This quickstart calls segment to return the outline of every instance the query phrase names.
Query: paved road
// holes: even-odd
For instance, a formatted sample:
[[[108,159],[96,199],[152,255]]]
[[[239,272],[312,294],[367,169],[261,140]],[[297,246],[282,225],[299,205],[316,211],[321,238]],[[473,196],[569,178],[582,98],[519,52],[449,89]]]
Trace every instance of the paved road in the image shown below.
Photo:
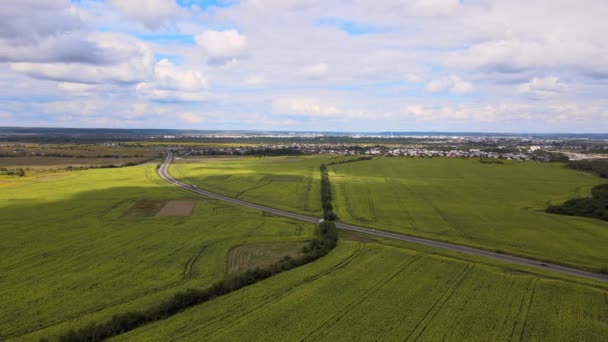
[[[336,227],[339,229],[414,243],[439,248],[485,257],[496,259],[503,261],[550,270],[566,274],[603,281],[608,281],[608,275],[603,275],[572,268],[547,263],[488,251],[474,248],[399,234],[336,222]],[[308,222],[319,223],[319,218],[299,214],[260,205],[248,202],[200,189],[174,179],[168,172],[168,168],[172,159],[172,154],[168,153],[164,163],[159,169],[159,174],[162,179],[170,183],[201,195],[243,206],[252,208],[277,215]]]

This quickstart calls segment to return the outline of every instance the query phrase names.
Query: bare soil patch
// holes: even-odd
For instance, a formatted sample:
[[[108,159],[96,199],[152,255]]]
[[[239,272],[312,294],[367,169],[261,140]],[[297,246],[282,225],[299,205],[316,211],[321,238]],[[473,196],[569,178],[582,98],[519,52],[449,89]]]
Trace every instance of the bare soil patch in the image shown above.
[[[162,207],[155,216],[191,216],[196,203],[192,200],[168,200]]]
[[[158,213],[161,208],[165,205],[166,201],[150,200],[138,200],[125,214],[125,216],[145,217],[154,216]]]
[[[190,216],[196,203],[192,200],[138,200],[125,214],[125,216],[145,217],[160,216]]]

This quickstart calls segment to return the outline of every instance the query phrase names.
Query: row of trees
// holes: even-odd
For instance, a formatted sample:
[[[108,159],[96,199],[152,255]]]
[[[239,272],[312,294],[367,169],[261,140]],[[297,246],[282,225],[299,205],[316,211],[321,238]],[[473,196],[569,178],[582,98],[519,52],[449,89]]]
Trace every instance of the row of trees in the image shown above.
[[[135,166],[149,162],[157,158],[151,158],[153,159],[148,159],[136,162],[129,162],[122,164],[110,164],[100,165],[78,166],[69,166],[65,167],[65,170],[70,171],[75,171],[91,169],[96,169],[115,168],[119,168],[126,167]]]
[[[579,216],[590,217],[608,221],[608,184],[602,184],[592,188],[592,197],[588,198],[577,198],[569,200],[560,205],[554,206],[550,206],[545,210],[550,213],[574,216]]]
[[[320,166],[321,178],[321,195],[322,207],[324,215],[324,219],[327,221],[333,221],[337,219],[337,215],[333,211],[332,194],[327,167],[324,163]]]
[[[568,164],[569,167],[576,170],[591,172],[596,174],[603,178],[608,178],[608,160],[602,159],[604,160],[586,160],[570,161]]]
[[[0,174],[12,176],[17,176],[21,177],[25,176],[25,171],[23,168],[11,169],[4,168],[0,168]]]

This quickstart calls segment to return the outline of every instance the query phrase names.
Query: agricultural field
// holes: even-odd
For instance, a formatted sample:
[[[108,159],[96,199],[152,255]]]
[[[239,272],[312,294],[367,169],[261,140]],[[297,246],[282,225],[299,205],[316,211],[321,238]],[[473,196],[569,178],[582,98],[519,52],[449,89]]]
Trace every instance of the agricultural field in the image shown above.
[[[102,169],[68,172],[54,172],[44,177],[19,177],[18,181],[0,178],[0,299],[0,339],[29,340],[56,336],[73,327],[80,327],[90,322],[107,320],[114,314],[147,308],[187,288],[204,288],[226,276],[226,257],[233,247],[275,242],[296,242],[309,240],[316,226],[265,214],[261,212],[195,196],[162,181],[156,174],[155,164],[117,169]],[[298,253],[301,245],[293,244],[294,252],[284,248],[283,252]],[[249,265],[245,255],[238,264]]]
[[[106,144],[73,144],[69,143],[61,144],[12,143],[2,143],[0,147],[0,168],[23,168],[35,172],[43,170],[63,169],[69,166],[76,167],[111,165],[123,165],[129,163],[140,163],[161,157],[161,149],[156,147],[122,145],[110,146]]]
[[[333,157],[289,156],[283,157],[244,157],[192,158],[179,160],[171,165],[170,172],[174,177],[190,184],[194,184],[205,189],[229,196],[282,209],[310,215],[322,215],[320,196],[320,180],[319,165]]]
[[[334,190],[334,206],[340,220],[351,223],[494,250],[595,270],[608,266],[608,222],[594,219],[556,215],[545,213],[544,209],[550,204],[560,203],[574,197],[588,196],[592,187],[605,181],[591,174],[569,169],[558,163],[512,162],[507,161],[503,164],[483,164],[476,160],[381,158],[367,161],[330,166],[331,183]]]
[[[518,162],[506,161],[502,164],[487,164],[471,159],[377,158],[373,160],[331,165],[329,169],[334,196],[333,203],[340,220],[349,223],[510,253],[596,271],[608,265],[608,223],[592,219],[548,214],[543,211],[550,204],[556,204],[577,196],[587,196],[593,186],[602,183],[602,179],[591,174],[569,169],[558,163]],[[320,164],[340,161],[346,158],[316,156],[310,157],[222,158],[203,158],[181,161],[171,166],[171,173],[177,178],[209,190],[250,201],[296,212],[320,216],[318,197],[318,168]]]
[[[48,173],[14,178],[0,178],[0,303],[0,339],[36,341],[42,338],[55,339],[66,331],[109,320],[113,315],[148,309],[188,288],[205,288],[224,277],[254,267],[270,265],[285,256],[298,257],[306,240],[311,239],[315,226],[198,196],[160,180],[153,164],[132,167]],[[576,340],[601,341],[608,333],[608,285],[602,283],[416,245],[345,233],[334,251],[321,259],[196,306],[178,314],[118,336],[114,340],[284,340],[351,340],[355,339],[402,340]],[[319,201],[319,164],[342,160],[322,157],[212,158],[203,162],[186,160],[171,167],[172,175],[191,177],[187,180],[204,188],[210,179],[220,189],[222,169],[234,182],[226,182],[223,193],[242,192],[241,198],[268,204],[282,202],[285,209],[307,197]],[[554,172],[554,192],[547,191],[550,200],[561,201],[564,189],[582,194],[595,184],[593,176],[547,164],[529,164]],[[348,167],[386,161],[382,159],[329,166],[330,175],[340,216],[341,183],[346,181]],[[272,177],[264,193],[237,189]],[[319,203],[309,206],[307,213],[321,212]],[[402,170],[382,177],[393,178],[406,173]],[[317,187],[306,190],[308,176]],[[551,215],[557,220],[574,218]],[[519,172],[514,166],[506,175]]]
[[[385,340],[392,341],[485,340],[603,341],[608,334],[608,286],[598,283],[584,283],[538,274],[528,270],[435,254],[410,245],[389,246],[381,243],[367,243],[342,239],[337,249],[319,261],[279,275],[207,303],[192,308],[163,321],[148,325],[117,337],[115,341],[147,340],[216,341],[257,339],[266,341],[287,340],[320,341]]]

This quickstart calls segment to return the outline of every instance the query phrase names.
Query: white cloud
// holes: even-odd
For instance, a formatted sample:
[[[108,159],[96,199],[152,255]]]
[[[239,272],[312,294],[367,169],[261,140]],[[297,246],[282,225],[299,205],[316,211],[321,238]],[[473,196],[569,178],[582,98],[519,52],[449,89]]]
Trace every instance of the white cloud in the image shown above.
[[[152,100],[166,100],[189,101],[201,101],[209,98],[206,90],[208,83],[207,79],[199,72],[182,68],[175,65],[168,60],[164,59],[155,64],[154,71],[154,76],[152,80],[140,83],[136,87],[137,93],[144,98]]]
[[[539,78],[535,77],[526,83],[520,84],[517,88],[517,92],[519,93],[543,97],[548,96],[553,96],[558,94],[562,92],[566,89],[566,85],[563,84],[558,77],[554,76],[546,76],[548,77]]]
[[[263,76],[257,75],[252,75],[245,80],[245,84],[252,86],[255,86],[264,84],[266,81],[266,80]]]
[[[157,29],[170,22],[181,14],[181,10],[174,0],[110,0],[110,4],[129,18],[143,23],[147,27],[151,29]]]
[[[116,60],[114,64],[103,63],[98,65],[66,62],[44,63],[19,62],[11,63],[11,68],[15,71],[23,73],[31,77],[62,82],[97,84],[102,83],[137,83],[150,77],[153,72],[153,54],[147,45],[125,34],[105,32],[91,34],[90,37],[104,54],[113,55]]]
[[[456,76],[449,76],[451,77],[440,79],[432,80],[426,84],[425,89],[426,90],[433,93],[438,92],[449,92],[457,94],[464,94],[469,92],[473,89],[473,85],[469,82],[463,80]]]
[[[360,117],[365,115],[365,113],[361,111],[339,108],[335,105],[321,102],[317,100],[298,98],[283,98],[273,101],[273,112],[278,114],[293,115],[291,114],[313,117]]]
[[[195,113],[191,112],[184,112],[179,115],[180,119],[184,122],[190,124],[194,124],[203,122],[203,118],[199,115]]]
[[[247,50],[247,38],[234,29],[222,31],[207,30],[195,36],[195,40],[196,42],[210,58],[211,62],[224,62],[244,56]]]
[[[73,95],[84,96],[90,96],[100,89],[97,85],[78,83],[65,82],[61,82],[57,84],[58,88],[63,91],[69,93]]]
[[[329,68],[328,64],[324,63],[320,63],[307,66],[300,69],[297,74],[301,77],[305,79],[314,80],[319,80],[325,78],[328,72]]]

